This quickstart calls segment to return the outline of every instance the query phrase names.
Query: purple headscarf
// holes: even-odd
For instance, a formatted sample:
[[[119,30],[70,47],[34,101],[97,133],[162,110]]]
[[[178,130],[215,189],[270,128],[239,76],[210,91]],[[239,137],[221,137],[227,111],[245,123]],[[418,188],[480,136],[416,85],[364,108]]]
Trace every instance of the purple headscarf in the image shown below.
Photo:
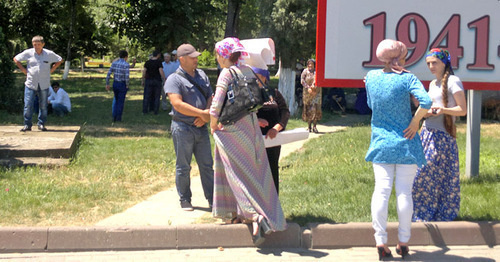
[[[232,54],[236,52],[241,52],[241,55],[238,62],[237,61],[236,65],[244,61],[244,57],[248,57],[249,56],[245,49],[243,45],[241,44],[239,39],[234,37],[228,37],[216,43],[215,48],[218,54],[224,58],[228,59],[231,55]]]
[[[257,74],[259,74],[263,76],[267,79],[268,83],[270,80],[270,72],[266,69],[265,69],[254,67],[253,66],[251,67],[253,71]]]
[[[393,72],[400,74],[403,72],[408,72],[403,66],[399,64],[399,60],[407,55],[407,48],[403,42],[397,41],[389,39],[384,39],[386,40],[381,41],[378,46],[376,51],[376,55],[379,60],[385,63],[389,63]]]

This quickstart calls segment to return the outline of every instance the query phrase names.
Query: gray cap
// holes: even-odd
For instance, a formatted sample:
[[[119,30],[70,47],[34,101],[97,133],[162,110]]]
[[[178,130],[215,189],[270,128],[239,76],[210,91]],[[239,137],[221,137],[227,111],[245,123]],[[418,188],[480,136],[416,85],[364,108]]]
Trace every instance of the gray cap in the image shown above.
[[[177,49],[177,55],[180,57],[185,56],[196,57],[197,57],[202,54],[201,53],[196,51],[196,49],[190,44],[181,44]]]

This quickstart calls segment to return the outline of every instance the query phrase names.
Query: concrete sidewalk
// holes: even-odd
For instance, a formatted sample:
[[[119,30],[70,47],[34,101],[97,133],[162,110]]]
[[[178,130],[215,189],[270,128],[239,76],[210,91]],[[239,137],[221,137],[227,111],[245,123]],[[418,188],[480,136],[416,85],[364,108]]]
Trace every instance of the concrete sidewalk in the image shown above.
[[[356,248],[334,249],[310,249],[288,248],[283,249],[231,248],[196,249],[180,250],[128,251],[84,252],[44,253],[0,254],[0,260],[6,260],[16,262],[34,261],[41,262],[63,262],[67,261],[92,262],[127,262],[134,261],[141,262],[145,261],[152,262],[186,262],[216,261],[221,262],[253,262],[257,261],[262,262],[280,261],[293,262],[316,261],[355,262],[378,261],[377,253],[373,247],[360,247]],[[453,262],[461,261],[474,262],[490,262],[497,261],[500,257],[500,247],[472,246],[437,247],[433,246],[412,246],[408,257],[403,261],[430,261]],[[400,256],[395,253],[394,247],[391,247],[394,257],[393,261],[402,261]]]
[[[175,186],[165,191],[155,194],[143,202],[139,203],[123,212],[112,216],[98,222],[95,226],[173,226],[200,223],[201,220],[211,220],[211,213],[207,201],[204,196],[199,175],[197,166],[193,166],[191,178],[192,202],[195,211],[189,212],[183,211],[180,207],[178,195]],[[284,158],[293,152],[301,148],[305,142],[310,139],[316,138],[324,134],[335,132],[347,128],[344,126],[322,125],[318,125],[319,134],[310,133],[308,140],[303,140],[283,145],[281,150],[280,159]]]

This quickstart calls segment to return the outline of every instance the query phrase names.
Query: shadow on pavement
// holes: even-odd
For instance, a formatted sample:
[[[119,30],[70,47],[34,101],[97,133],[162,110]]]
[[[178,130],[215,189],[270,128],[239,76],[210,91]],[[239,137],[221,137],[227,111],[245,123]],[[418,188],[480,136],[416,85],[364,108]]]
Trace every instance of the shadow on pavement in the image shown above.
[[[497,260],[485,257],[474,257],[468,258],[455,255],[445,254],[451,250],[447,247],[442,247],[442,249],[436,251],[430,252],[415,250],[408,258],[408,260],[413,261],[463,261],[486,262],[493,262]],[[396,256],[394,260],[401,260],[401,258]]]
[[[319,216],[311,214],[307,214],[305,215],[292,215],[286,220],[289,221],[293,221],[291,222],[297,223],[301,226],[306,226],[304,225],[309,224],[309,221],[313,221],[316,223],[329,223],[336,224],[337,222],[327,217],[323,216]]]
[[[308,257],[321,258],[329,255],[326,253],[321,251],[304,249],[295,249],[297,248],[289,249],[273,249],[261,248],[263,249],[258,249],[257,252],[261,254],[266,255],[282,256],[282,253],[285,252],[290,253],[294,253],[299,255],[302,257]]]

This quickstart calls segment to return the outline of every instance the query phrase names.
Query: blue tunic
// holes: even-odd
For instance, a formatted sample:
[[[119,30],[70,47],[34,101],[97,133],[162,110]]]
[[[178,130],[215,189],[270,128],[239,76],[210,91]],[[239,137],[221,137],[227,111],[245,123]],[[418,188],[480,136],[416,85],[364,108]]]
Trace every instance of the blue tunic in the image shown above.
[[[420,138],[418,134],[411,140],[404,138],[403,130],[408,127],[412,119],[410,93],[420,102],[420,107],[427,109],[431,108],[432,102],[422,84],[414,74],[403,72],[402,74],[390,73],[386,73],[381,70],[371,70],[366,77],[366,86],[368,106],[372,109],[372,113],[371,126],[372,130],[370,146],[366,155],[365,160],[375,163],[392,164],[417,164],[420,168],[426,163]]]

